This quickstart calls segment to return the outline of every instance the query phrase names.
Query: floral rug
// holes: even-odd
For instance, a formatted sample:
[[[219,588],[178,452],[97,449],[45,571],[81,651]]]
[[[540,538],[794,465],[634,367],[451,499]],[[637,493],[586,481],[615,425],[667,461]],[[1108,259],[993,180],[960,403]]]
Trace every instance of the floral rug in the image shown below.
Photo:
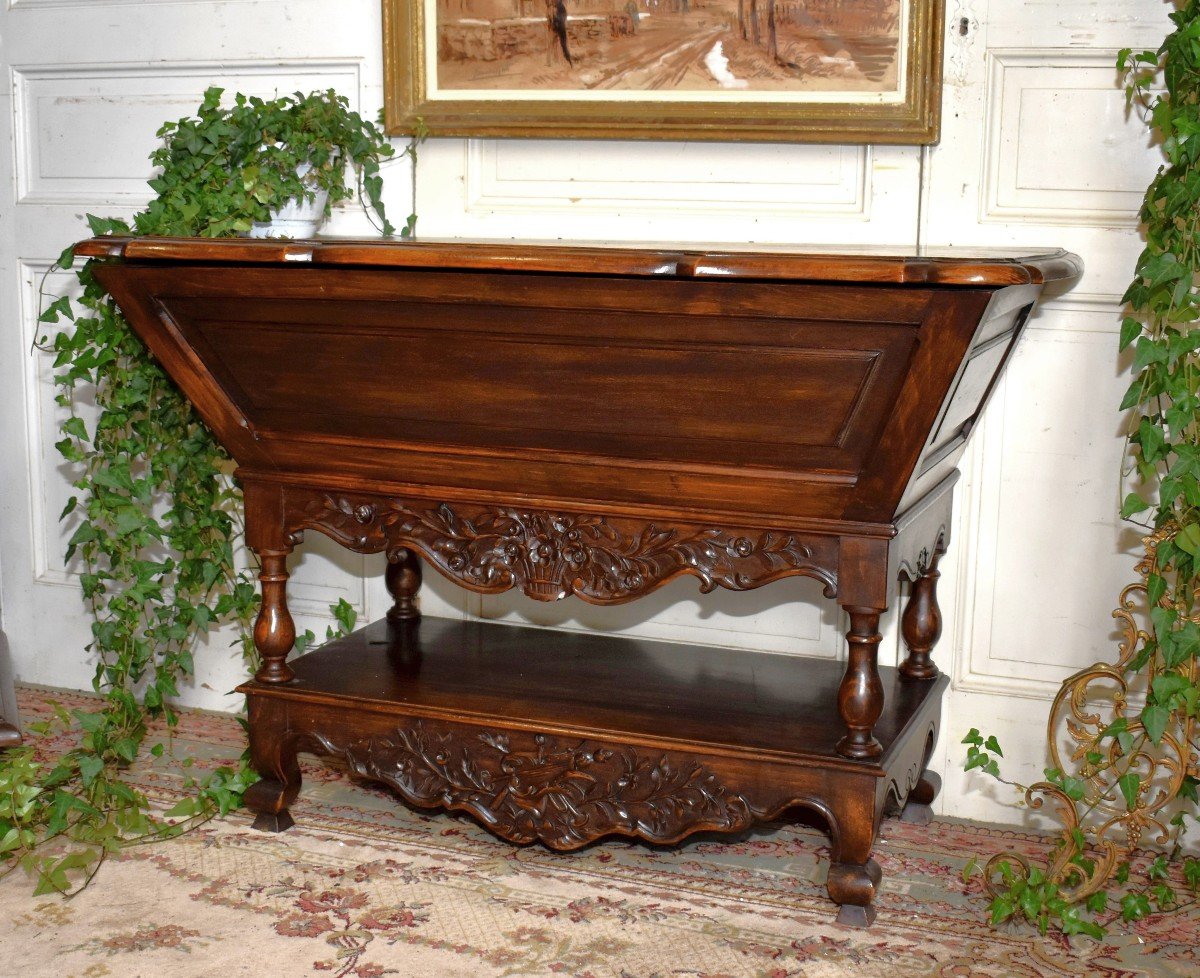
[[[615,840],[569,854],[506,844],[465,818],[408,810],[383,790],[355,784],[331,763],[306,759],[304,788],[293,810],[297,825],[279,836],[255,832],[241,813],[172,841],[133,848],[106,864],[88,889],[70,900],[32,896],[32,883],[15,874],[0,882],[0,975],[72,978],[111,976],[316,976],[434,978],[561,975],[576,978],[876,978],[1021,978],[1025,976],[1200,976],[1200,911],[1183,911],[1136,925],[1116,925],[1106,940],[1042,938],[1025,925],[991,929],[978,877],[964,884],[961,871],[970,858],[1009,849],[1036,854],[1046,843],[1036,835],[944,819],[923,829],[887,819],[875,853],[885,876],[875,926],[866,932],[838,926],[823,885],[828,849],[820,831],[791,823],[732,837],[699,838],[670,849]],[[138,785],[164,806],[179,796],[187,756],[201,769],[229,761],[240,754],[244,736],[234,717],[185,713],[169,755],[138,767]],[[50,696],[69,708],[87,705],[84,695],[25,688],[19,696],[25,722],[47,715]]]

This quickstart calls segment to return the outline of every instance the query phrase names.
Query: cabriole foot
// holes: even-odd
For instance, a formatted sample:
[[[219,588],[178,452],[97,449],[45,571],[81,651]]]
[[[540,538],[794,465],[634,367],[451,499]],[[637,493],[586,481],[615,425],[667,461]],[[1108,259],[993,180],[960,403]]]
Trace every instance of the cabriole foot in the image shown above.
[[[277,813],[260,813],[253,822],[252,828],[259,831],[276,833],[285,831],[294,825],[294,821],[288,810],[285,809]]]
[[[830,866],[827,887],[830,897],[840,905],[837,919],[839,923],[855,927],[868,927],[875,920],[875,910],[873,903],[882,879],[881,869],[873,859],[868,859],[865,864],[845,863],[835,863]]]
[[[870,927],[874,922],[876,915],[875,909],[872,905],[862,906],[851,904],[844,904],[839,907],[836,922],[845,926],[863,929]]]
[[[923,826],[929,824],[933,817],[932,804],[940,791],[942,783],[940,776],[931,770],[925,770],[917,784],[910,793],[905,805],[900,814],[901,820],[907,823]]]
[[[258,814],[252,826],[260,831],[280,832],[290,828],[294,823],[287,807],[297,794],[299,785],[285,785],[279,781],[267,778],[256,782],[247,789],[244,798],[246,807]]]

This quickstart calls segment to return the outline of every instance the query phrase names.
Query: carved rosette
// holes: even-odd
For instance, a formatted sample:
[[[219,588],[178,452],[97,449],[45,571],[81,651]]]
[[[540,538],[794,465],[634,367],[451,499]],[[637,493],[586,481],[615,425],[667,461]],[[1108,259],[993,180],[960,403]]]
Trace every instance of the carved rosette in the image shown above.
[[[728,790],[711,771],[694,758],[642,752],[633,747],[608,747],[589,741],[560,739],[547,735],[454,728],[439,729],[418,720],[389,734],[370,736],[344,744],[325,734],[310,735],[318,749],[343,757],[357,774],[389,784],[414,805],[470,811],[500,837],[519,844],[538,840],[557,850],[573,850],[611,833],[635,836],[656,843],[672,843],[695,831],[739,831],[755,820],[747,799]]]
[[[320,494],[304,501],[289,521],[289,529],[313,528],[326,533],[344,545],[361,552],[392,551],[400,547],[414,547],[448,578],[470,589],[491,594],[516,587],[537,600],[553,601],[575,594],[595,605],[630,601],[685,573],[699,578],[701,591],[708,592],[719,586],[734,590],[750,589],[787,576],[804,575],[823,581],[828,596],[835,592],[836,540],[827,537],[801,543],[794,535],[776,531],[738,531],[680,524],[666,525],[585,514],[573,514],[468,504],[424,506],[399,499]]]

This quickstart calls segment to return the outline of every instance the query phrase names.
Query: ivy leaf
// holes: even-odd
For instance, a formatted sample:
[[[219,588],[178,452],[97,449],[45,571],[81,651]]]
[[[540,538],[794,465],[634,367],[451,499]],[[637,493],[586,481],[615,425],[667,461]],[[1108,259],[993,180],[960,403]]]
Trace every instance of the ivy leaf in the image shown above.
[[[1155,677],[1152,682],[1152,690],[1154,698],[1159,704],[1165,704],[1175,695],[1190,687],[1191,683],[1189,679],[1176,673],[1167,673]]]
[[[1153,463],[1163,457],[1166,440],[1163,430],[1159,425],[1153,423],[1147,418],[1143,418],[1140,423],[1138,433],[1138,442],[1140,446],[1143,458],[1148,462]]]
[[[64,296],[50,303],[38,317],[38,323],[56,323],[61,317],[73,322],[74,316],[74,311],[69,297]]]
[[[1168,864],[1168,857],[1164,854],[1159,854],[1151,863],[1146,872],[1149,879],[1153,881],[1158,881],[1166,879],[1169,875]]]
[[[1200,859],[1189,856],[1184,858],[1183,863],[1183,877],[1188,887],[1194,891],[1200,889]]]
[[[1140,776],[1135,772],[1128,772],[1118,777],[1118,786],[1126,802],[1127,807],[1131,812],[1135,809],[1140,787]]]
[[[1143,329],[1143,325],[1138,319],[1127,316],[1123,320],[1120,332],[1120,336],[1119,351],[1123,351],[1136,339]]]
[[[1016,902],[1009,894],[1001,894],[994,898],[990,906],[991,914],[991,923],[993,927],[997,926],[1012,917],[1016,910]]]
[[[1098,739],[1102,740],[1109,737],[1115,737],[1119,734],[1126,731],[1128,727],[1128,720],[1124,717],[1119,717],[1101,731]]]
[[[1087,789],[1087,783],[1084,779],[1071,776],[1065,776],[1062,782],[1062,788],[1065,794],[1073,801],[1080,801],[1085,797]]]
[[[1152,911],[1148,897],[1143,893],[1128,893],[1121,899],[1121,916],[1124,921],[1130,922],[1144,918]]]
[[[1200,554],[1200,526],[1194,523],[1190,523],[1180,529],[1175,538],[1176,545],[1185,552],[1193,556]]]
[[[1152,704],[1145,707],[1142,712],[1140,719],[1148,737],[1156,745],[1160,744],[1170,718],[1170,712],[1164,707]]]
[[[84,786],[89,787],[104,768],[104,763],[101,758],[93,754],[85,754],[80,757],[79,762],[79,768]]]
[[[171,818],[176,817],[189,817],[197,814],[202,810],[200,801],[193,797],[189,797],[181,800],[175,805],[163,813],[165,817]]]
[[[66,434],[83,441],[88,441],[88,436],[87,431],[83,420],[77,416],[73,416],[65,421],[61,430]]]
[[[1166,363],[1169,356],[1169,351],[1166,343],[1143,336],[1139,338],[1135,347],[1135,353],[1133,370],[1140,371],[1152,364]]]
[[[1120,509],[1120,517],[1127,519],[1150,508],[1150,506],[1137,492],[1130,492],[1124,500]]]
[[[130,228],[127,223],[119,219],[99,217],[91,214],[86,214],[85,217],[91,232],[94,236],[103,236],[111,234],[129,234]]]
[[[978,867],[978,857],[972,856],[964,866],[961,875],[962,880],[964,883],[968,882]]]

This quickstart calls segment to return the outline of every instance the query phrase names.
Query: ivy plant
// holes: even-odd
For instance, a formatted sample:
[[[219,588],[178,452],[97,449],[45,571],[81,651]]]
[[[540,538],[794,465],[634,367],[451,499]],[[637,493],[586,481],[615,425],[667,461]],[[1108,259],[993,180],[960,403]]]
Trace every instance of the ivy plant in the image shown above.
[[[987,866],[994,924],[1019,917],[1047,929],[1101,936],[1110,924],[1198,905],[1200,861],[1182,850],[1183,832],[1200,814],[1196,761],[1200,712],[1200,609],[1196,609],[1200,556],[1200,300],[1197,290],[1200,269],[1200,0],[1178,0],[1170,16],[1173,28],[1157,51],[1121,50],[1118,59],[1130,109],[1144,118],[1165,159],[1147,189],[1139,214],[1146,240],[1123,300],[1128,306],[1120,328],[1119,348],[1131,362],[1132,377],[1119,408],[1130,419],[1128,467],[1121,476],[1132,484],[1119,513],[1145,531],[1144,585],[1128,589],[1115,616],[1132,624],[1120,661],[1107,674],[1100,665],[1068,679],[1065,687],[1098,673],[1119,677],[1118,715],[1089,739],[1077,737],[1073,770],[1047,769],[1045,782],[1017,786],[1036,807],[1043,796],[1053,801],[1064,824],[1045,867],[1031,866],[1022,858],[993,857]],[[963,742],[968,745],[966,767],[1000,778],[998,742],[973,728]],[[1129,861],[1135,843],[1149,826],[1158,825],[1161,854]],[[1107,837],[1115,825],[1126,830],[1127,843],[1122,851]],[[1144,590],[1145,608],[1138,611],[1125,597]],[[1144,691],[1144,702],[1125,694],[1124,689]],[[1169,823],[1158,822],[1159,812],[1170,812]]]
[[[178,720],[172,702],[193,670],[196,644],[220,625],[231,625],[251,670],[257,666],[250,630],[258,602],[253,567],[240,566],[241,504],[227,455],[133,332],[113,300],[96,281],[91,260],[76,270],[80,294],[46,303],[41,322],[59,329],[43,348],[53,350],[59,404],[67,414],[57,448],[74,471],[74,493],[61,516],[72,526],[66,557],[79,565],[83,599],[92,617],[90,652],[96,660],[93,688],[103,697],[96,711],[58,711],[51,722],[31,725],[31,733],[44,735],[66,724],[79,731],[78,744],[55,758],[42,759],[32,744],[0,755],[0,875],[22,868],[37,879],[36,892],[68,892],[89,880],[106,855],[134,842],[172,836],[200,821],[236,808],[255,775],[243,760],[186,783],[192,795],[163,815],[153,815],[147,799],[125,776],[145,744],[151,719],[164,718],[169,730]],[[226,105],[218,88],[208,89],[196,115],[163,125],[153,154],[155,198],[130,221],[87,216],[91,233],[217,237],[240,234],[291,199],[327,189],[331,204],[358,196],[386,235],[394,232],[382,204],[381,165],[395,153],[387,138],[333,90],[268,100],[238,94]],[[333,609],[339,633],[353,626],[353,611],[343,602]],[[55,263],[59,270],[75,267],[71,247]],[[412,235],[416,217],[410,215],[400,235]],[[297,174],[298,163],[312,165],[307,177]],[[401,156],[414,156],[418,135]],[[149,751],[160,756],[167,746],[156,742]]]
[[[334,204],[358,195],[379,220],[377,227],[386,236],[396,232],[383,213],[381,163],[393,155],[393,146],[375,126],[350,109],[346,98],[332,90],[271,100],[237,94],[231,107],[221,105],[222,89],[209,88],[195,117],[166,123],[157,133],[163,142],[150,158],[160,172],[149,182],[157,197],[132,222],[137,234],[220,237],[249,231],[254,222],[268,222],[270,210],[295,197],[312,200],[318,190],[327,191],[326,217]],[[358,182],[347,184],[347,163],[351,164]],[[401,236],[413,233],[412,218]],[[301,166],[312,167],[301,176]]]

